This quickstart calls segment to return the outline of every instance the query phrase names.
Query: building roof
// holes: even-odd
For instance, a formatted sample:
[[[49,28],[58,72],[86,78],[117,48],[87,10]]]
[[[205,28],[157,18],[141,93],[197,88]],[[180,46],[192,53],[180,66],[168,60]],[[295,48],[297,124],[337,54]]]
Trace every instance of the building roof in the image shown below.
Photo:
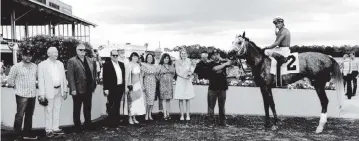
[[[12,11],[15,10],[16,24],[17,25],[47,25],[51,21],[52,24],[72,24],[72,23],[85,25],[88,26],[97,26],[97,25],[93,23],[75,16],[69,13],[66,13],[42,3],[34,0],[2,0],[1,3],[1,21],[2,25],[11,25],[10,19]]]

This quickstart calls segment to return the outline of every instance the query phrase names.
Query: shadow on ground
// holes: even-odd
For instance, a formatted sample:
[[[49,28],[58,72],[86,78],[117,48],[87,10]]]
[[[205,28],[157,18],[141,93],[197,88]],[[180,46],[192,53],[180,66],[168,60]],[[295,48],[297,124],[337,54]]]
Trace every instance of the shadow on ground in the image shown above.
[[[137,118],[141,123],[137,125],[128,125],[126,117],[121,117],[122,124],[116,128],[111,128],[104,126],[104,120],[99,120],[93,124],[97,127],[94,131],[87,131],[80,133],[73,133],[73,127],[62,127],[66,134],[65,135],[52,138],[46,138],[44,129],[38,129],[33,132],[40,136],[40,140],[91,141],[114,140],[217,140],[299,140],[348,140],[352,141],[359,140],[359,120],[349,120],[329,118],[324,131],[320,134],[314,134],[319,118],[282,117],[280,117],[279,128],[277,131],[268,130],[264,128],[264,117],[258,116],[228,115],[227,120],[228,127],[218,126],[218,118],[215,119],[215,124],[209,121],[206,115],[197,114],[192,116],[190,121],[179,121],[179,115],[173,115],[171,120],[162,120],[159,115],[154,115],[154,121],[145,121],[144,116],[140,116]],[[1,141],[13,140],[15,136],[12,131],[2,128],[1,135]]]

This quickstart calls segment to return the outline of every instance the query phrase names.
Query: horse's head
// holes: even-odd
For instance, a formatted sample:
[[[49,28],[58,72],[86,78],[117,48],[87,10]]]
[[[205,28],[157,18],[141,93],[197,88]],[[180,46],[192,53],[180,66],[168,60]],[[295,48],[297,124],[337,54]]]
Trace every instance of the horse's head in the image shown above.
[[[247,49],[247,43],[248,39],[245,37],[245,33],[244,31],[242,35],[237,35],[233,41],[232,42],[232,48],[229,52],[228,54],[231,58],[236,59],[236,58],[240,58],[244,57],[245,53],[246,55]]]

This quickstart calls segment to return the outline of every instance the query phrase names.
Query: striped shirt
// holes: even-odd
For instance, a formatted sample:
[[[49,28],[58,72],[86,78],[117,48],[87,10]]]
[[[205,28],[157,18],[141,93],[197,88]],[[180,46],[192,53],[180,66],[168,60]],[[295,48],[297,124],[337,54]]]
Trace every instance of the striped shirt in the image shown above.
[[[36,87],[37,69],[37,65],[33,63],[29,64],[31,65],[26,65],[22,62],[15,64],[11,69],[9,74],[8,81],[9,85],[14,86],[16,96],[17,95],[23,97],[35,97],[36,95]]]

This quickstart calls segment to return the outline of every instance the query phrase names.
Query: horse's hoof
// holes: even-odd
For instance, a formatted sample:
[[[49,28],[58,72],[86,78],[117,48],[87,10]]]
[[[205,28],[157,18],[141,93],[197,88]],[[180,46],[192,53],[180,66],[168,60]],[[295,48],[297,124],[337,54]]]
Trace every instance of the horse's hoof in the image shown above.
[[[278,130],[278,126],[274,125],[272,127],[272,131],[274,131]]]
[[[322,133],[323,129],[324,128],[317,128],[316,131],[317,134]]]

